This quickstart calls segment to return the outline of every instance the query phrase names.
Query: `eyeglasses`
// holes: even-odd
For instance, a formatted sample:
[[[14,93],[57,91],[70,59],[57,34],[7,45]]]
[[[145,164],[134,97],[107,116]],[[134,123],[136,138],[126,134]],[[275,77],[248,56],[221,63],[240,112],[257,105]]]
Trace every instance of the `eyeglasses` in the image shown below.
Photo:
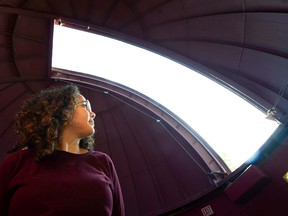
[[[86,101],[81,101],[76,103],[76,106],[79,106],[80,105],[90,112],[92,112],[91,104],[90,104],[89,100],[84,100]]]

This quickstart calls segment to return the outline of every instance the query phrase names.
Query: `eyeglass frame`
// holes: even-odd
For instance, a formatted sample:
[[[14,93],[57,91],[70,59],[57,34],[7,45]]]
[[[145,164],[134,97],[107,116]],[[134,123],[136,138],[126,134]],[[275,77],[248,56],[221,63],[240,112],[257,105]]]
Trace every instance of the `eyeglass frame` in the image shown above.
[[[91,104],[89,100],[86,100],[82,101],[76,102],[75,106],[77,106],[82,105],[87,111],[92,112],[92,109]]]

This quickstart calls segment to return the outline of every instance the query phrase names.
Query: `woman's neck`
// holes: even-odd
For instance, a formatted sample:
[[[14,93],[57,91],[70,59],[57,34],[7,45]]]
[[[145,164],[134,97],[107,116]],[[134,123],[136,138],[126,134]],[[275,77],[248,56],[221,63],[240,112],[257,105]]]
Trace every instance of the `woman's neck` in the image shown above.
[[[62,136],[62,140],[61,143],[55,148],[58,150],[64,151],[76,154],[82,154],[87,152],[88,150],[81,148],[80,147],[79,142],[80,144],[80,139],[78,138],[73,138],[70,136],[64,136],[66,135]]]

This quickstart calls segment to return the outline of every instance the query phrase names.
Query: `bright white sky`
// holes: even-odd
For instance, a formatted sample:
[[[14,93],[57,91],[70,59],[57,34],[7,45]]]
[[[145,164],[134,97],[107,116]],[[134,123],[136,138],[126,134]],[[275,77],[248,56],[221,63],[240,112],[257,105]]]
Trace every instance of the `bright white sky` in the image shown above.
[[[54,34],[52,66],[56,67],[90,74],[117,82],[136,90],[149,97],[166,107],[182,119],[203,137],[226,162],[232,171],[241,165],[254,154],[257,150],[270,136],[278,126],[276,122],[265,119],[266,115],[230,91],[207,78],[185,67],[165,58],[140,48],[115,40],[101,36],[55,25]]]

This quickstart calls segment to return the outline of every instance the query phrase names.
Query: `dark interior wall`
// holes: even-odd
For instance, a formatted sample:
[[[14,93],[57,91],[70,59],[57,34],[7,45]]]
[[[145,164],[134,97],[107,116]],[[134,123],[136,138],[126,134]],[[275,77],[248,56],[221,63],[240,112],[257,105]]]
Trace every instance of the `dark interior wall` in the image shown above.
[[[227,84],[247,96],[247,100],[255,101],[264,112],[270,109],[278,99],[276,117],[285,124],[288,120],[287,109],[288,102],[286,89],[288,59],[287,20],[288,2],[283,0],[223,0],[219,1],[207,0],[182,1],[178,0],[137,0],[103,1],[98,0],[82,1],[12,0],[0,1],[0,72],[0,123],[0,163],[7,154],[6,153],[16,142],[14,127],[15,114],[26,97],[50,85],[53,19],[57,18],[78,23],[81,28],[106,35],[146,47],[198,70],[205,75]],[[270,177],[270,181],[257,193],[243,203],[232,202],[222,188],[196,201],[195,196],[201,196],[201,192],[214,186],[207,177],[208,168],[199,169],[198,163],[204,162],[194,155],[194,149],[187,143],[179,139],[173,143],[170,131],[164,131],[158,123],[149,119],[146,125],[135,119],[132,111],[96,98],[101,96],[91,93],[92,103],[98,107],[99,117],[99,126],[106,124],[109,139],[102,143],[111,143],[112,149],[98,141],[103,151],[110,153],[114,160],[122,181],[129,215],[151,215],[150,212],[162,212],[168,208],[178,208],[180,204],[193,201],[180,215],[202,215],[201,209],[209,204],[217,215],[282,215],[286,213],[285,198],[287,191],[287,184],[282,180],[287,162],[287,141],[283,142],[268,159],[255,165]],[[152,135],[148,137],[143,131],[147,132],[146,127]],[[131,187],[134,180],[135,188]],[[122,125],[126,122],[129,127]],[[138,144],[133,146],[131,141]],[[112,132],[111,128],[118,129]],[[135,128],[139,125],[139,131]]]
[[[203,216],[201,209],[210,206],[214,213],[211,215],[224,216],[234,216],[238,215],[245,216],[267,216],[286,215],[288,211],[287,199],[288,189],[288,183],[283,178],[287,171],[288,157],[287,158],[288,146],[288,138],[286,138],[272,153],[262,164],[256,166],[269,177],[267,183],[257,190],[246,199],[240,202],[238,201],[232,201],[225,191],[225,186],[219,191],[197,202],[191,203],[190,206],[187,206],[186,210],[175,214],[177,215],[182,216],[194,215],[192,216]],[[246,177],[245,181],[248,182],[254,181]],[[275,145],[277,145],[276,141]]]

